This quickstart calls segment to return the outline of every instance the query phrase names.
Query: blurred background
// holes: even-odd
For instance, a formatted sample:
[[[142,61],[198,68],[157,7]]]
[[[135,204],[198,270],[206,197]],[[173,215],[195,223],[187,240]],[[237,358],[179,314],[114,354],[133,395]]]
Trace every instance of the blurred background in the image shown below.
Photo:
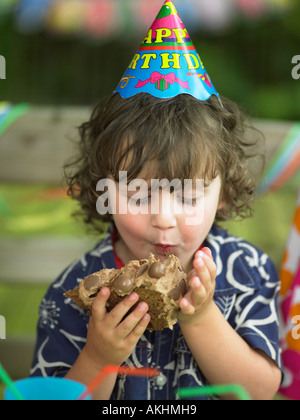
[[[25,101],[41,104],[93,104],[101,97],[110,93],[115,87],[150,26],[162,4],[163,0],[0,0],[0,53],[7,59],[7,81],[1,83],[1,98],[15,102]],[[295,0],[173,0],[217,89],[224,95],[238,102],[255,115],[265,118],[297,119],[300,107],[300,84],[291,79],[292,57],[300,53],[300,2]]]
[[[0,341],[0,358],[14,377],[26,376],[34,339],[39,304],[49,284],[74,258],[79,256],[99,239],[87,232],[82,222],[71,217],[77,205],[68,198],[60,180],[62,171],[57,171],[57,176],[42,177],[42,169],[35,177],[28,174],[40,161],[45,173],[63,155],[62,150],[68,128],[75,129],[88,117],[93,105],[102,97],[111,93],[115,88],[161,7],[164,0],[0,0],[0,54],[6,59],[6,79],[0,79],[0,151],[1,169],[5,166],[6,176],[0,174],[0,255],[0,314],[6,318],[6,340]],[[256,120],[268,122],[269,132],[275,135],[280,127],[283,140],[300,115],[300,81],[292,78],[293,57],[300,54],[300,2],[296,0],[173,0],[178,12],[188,30],[217,90],[237,103]],[[277,267],[280,267],[296,204],[299,179],[299,170],[279,188],[260,195],[255,205],[254,218],[225,224],[233,233],[243,237],[259,246],[272,257]],[[13,355],[21,339],[23,355],[18,365]],[[51,318],[51,306],[45,316]],[[48,152],[48,161],[43,161],[44,154]],[[22,169],[18,176],[13,175]]]

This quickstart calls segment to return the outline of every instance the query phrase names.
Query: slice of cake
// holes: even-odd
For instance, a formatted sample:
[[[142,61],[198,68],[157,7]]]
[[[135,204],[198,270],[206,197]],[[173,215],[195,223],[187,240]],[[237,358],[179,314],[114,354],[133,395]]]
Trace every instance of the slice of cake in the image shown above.
[[[127,295],[134,291],[138,293],[140,300],[148,303],[149,307],[148,312],[151,318],[148,328],[150,331],[161,330],[167,327],[172,329],[177,320],[177,315],[179,308],[179,300],[187,293],[187,275],[183,270],[177,257],[171,255],[163,262],[156,260],[153,254],[150,254],[148,259],[138,260],[131,261],[125,266],[119,270],[113,269],[103,269],[84,278],[76,289],[68,291],[65,296],[69,297],[80,307],[89,311],[90,315],[93,302],[98,293],[103,287],[107,287],[112,291],[107,303],[107,310],[109,311]]]

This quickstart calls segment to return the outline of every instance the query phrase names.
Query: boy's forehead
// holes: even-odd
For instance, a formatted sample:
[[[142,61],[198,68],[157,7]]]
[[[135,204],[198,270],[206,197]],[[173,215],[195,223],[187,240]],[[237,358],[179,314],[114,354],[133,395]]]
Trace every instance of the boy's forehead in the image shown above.
[[[168,178],[160,173],[161,172],[161,168],[158,162],[154,160],[147,162],[135,179],[144,181],[147,185],[149,191],[155,189],[169,189],[170,187],[175,190],[184,189],[197,189],[200,180],[204,184],[207,180],[203,179],[203,178],[200,174],[190,179]],[[134,180],[128,177],[128,172],[124,170],[119,178],[119,182],[124,182],[129,183]]]
[[[140,139],[131,133],[125,136],[120,142],[112,163],[113,167],[114,178],[119,181],[119,171],[125,172],[128,184],[132,179],[143,179],[150,185],[152,179],[166,179],[169,181],[179,178],[182,182],[186,179],[191,180],[193,184],[196,184],[196,180],[203,179],[206,183],[212,181],[217,175],[217,170],[216,158],[209,153],[207,147],[202,148],[200,144],[185,153],[181,145],[179,151],[177,148],[178,141],[174,139],[169,141],[166,139],[160,139],[166,143],[163,145],[155,143],[151,136],[140,143]]]

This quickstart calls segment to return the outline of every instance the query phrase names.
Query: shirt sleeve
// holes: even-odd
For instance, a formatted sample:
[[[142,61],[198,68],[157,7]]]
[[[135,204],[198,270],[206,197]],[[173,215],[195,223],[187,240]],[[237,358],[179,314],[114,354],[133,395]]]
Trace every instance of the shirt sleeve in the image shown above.
[[[64,296],[65,290],[59,285],[61,281],[57,280],[49,289],[41,303],[39,310],[39,317],[37,329],[37,337],[32,366],[31,371],[31,376],[59,376],[63,377],[73,365],[86,342],[87,328],[89,318],[86,314],[86,312],[82,310],[69,299]],[[76,287],[76,279],[73,286]]]
[[[248,291],[237,296],[235,308],[236,308],[235,319],[236,331],[252,348],[262,350],[282,369],[281,352],[279,334],[278,305],[278,297],[280,289],[280,283],[277,272],[271,260],[265,256],[267,260],[264,265],[264,270],[260,273],[261,279],[260,287]]]

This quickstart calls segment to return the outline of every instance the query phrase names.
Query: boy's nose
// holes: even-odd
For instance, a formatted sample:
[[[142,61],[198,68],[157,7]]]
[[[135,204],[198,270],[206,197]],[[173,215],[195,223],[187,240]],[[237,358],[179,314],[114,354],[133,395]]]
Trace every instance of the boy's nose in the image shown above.
[[[175,227],[177,222],[175,213],[174,208],[173,197],[169,194],[168,198],[164,194],[160,194],[159,201],[159,205],[156,209],[152,215],[152,226],[162,229],[167,229]]]
[[[165,230],[176,226],[176,219],[174,215],[172,213],[168,214],[160,214],[162,213],[158,214],[152,215],[152,226],[157,228]]]

